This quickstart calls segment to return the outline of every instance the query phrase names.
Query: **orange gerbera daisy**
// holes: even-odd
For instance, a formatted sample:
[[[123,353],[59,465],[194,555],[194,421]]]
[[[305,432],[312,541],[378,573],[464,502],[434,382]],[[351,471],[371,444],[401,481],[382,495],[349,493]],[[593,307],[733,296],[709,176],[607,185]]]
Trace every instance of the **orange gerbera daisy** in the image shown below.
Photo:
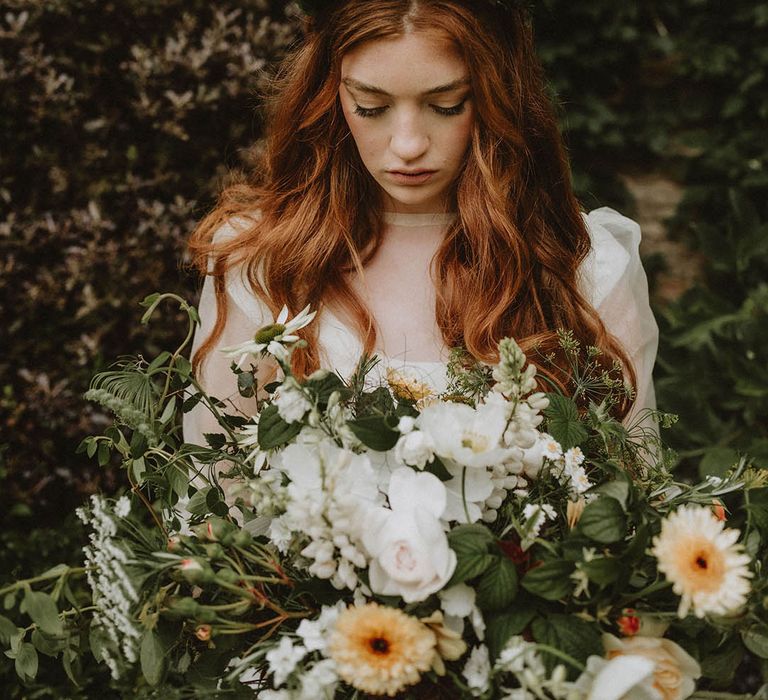
[[[328,654],[336,663],[338,675],[353,687],[369,694],[394,696],[407,686],[418,683],[422,673],[430,669],[433,661],[437,641],[434,632],[418,620],[397,609],[369,603],[359,607],[350,607],[340,614],[329,639]]]

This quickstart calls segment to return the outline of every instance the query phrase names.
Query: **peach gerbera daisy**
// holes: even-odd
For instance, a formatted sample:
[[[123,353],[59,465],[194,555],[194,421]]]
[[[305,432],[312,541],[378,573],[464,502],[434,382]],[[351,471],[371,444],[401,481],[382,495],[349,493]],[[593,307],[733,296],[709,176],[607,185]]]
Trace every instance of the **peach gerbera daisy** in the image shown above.
[[[750,558],[737,541],[741,533],[735,529],[724,529],[724,523],[716,518],[710,508],[698,506],[683,506],[663,520],[661,533],[654,539],[652,552],[658,561],[658,568],[672,582],[674,592],[681,597],[678,615],[685,618],[690,609],[699,618],[708,614],[723,615],[735,612],[744,605],[750,591],[749,578],[753,575],[749,568]]]
[[[370,603],[359,607],[350,607],[340,614],[329,639],[328,656],[336,663],[338,676],[355,688],[369,694],[394,696],[408,685],[416,684],[420,679],[422,673],[430,669],[435,654],[436,638],[432,630],[418,620],[397,609]]]

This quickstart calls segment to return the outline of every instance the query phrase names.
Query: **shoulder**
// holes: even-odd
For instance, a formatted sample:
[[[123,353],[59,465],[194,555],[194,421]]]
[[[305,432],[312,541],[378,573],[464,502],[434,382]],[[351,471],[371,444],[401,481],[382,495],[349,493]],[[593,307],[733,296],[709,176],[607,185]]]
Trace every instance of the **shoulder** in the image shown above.
[[[597,307],[622,280],[626,278],[636,264],[639,264],[639,248],[641,233],[638,223],[609,207],[601,207],[583,215],[590,237],[591,248],[589,253],[582,263],[579,273],[581,287],[593,307]]]
[[[225,283],[228,294],[232,302],[252,321],[256,323],[262,323],[271,315],[266,305],[254,292],[247,273],[247,265],[242,261],[233,264],[227,269]],[[255,222],[261,219],[261,212],[257,210],[246,214],[229,218],[214,232],[212,239],[215,257],[217,248],[232,242],[248,231]],[[257,275],[261,272],[257,266]]]

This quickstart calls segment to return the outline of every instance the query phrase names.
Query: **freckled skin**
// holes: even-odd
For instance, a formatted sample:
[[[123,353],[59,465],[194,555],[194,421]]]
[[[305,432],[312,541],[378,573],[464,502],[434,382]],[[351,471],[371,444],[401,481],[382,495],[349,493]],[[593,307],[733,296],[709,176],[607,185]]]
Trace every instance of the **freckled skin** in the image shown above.
[[[408,213],[422,213],[454,210],[447,198],[450,186],[463,167],[474,121],[474,111],[469,84],[460,85],[448,92],[426,95],[427,90],[469,77],[465,63],[451,42],[439,31],[409,33],[395,38],[366,42],[345,55],[342,61],[339,93],[342,109],[366,169],[383,190],[386,210]],[[387,170],[411,170],[415,169],[437,170],[427,183],[420,185],[404,185],[394,182]],[[380,88],[389,96],[368,93],[351,85],[349,80]],[[367,117],[355,112],[361,108],[376,111]]]

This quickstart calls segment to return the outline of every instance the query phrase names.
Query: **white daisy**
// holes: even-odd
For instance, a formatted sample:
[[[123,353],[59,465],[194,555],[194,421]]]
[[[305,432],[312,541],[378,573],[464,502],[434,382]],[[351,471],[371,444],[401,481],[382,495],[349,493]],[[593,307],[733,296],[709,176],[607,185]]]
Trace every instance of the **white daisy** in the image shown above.
[[[238,357],[237,364],[238,369],[242,366],[249,354],[258,355],[267,352],[282,360],[287,359],[288,355],[285,345],[297,342],[300,338],[295,333],[313,320],[317,312],[309,312],[310,306],[308,305],[294,318],[288,321],[288,308],[284,305],[280,313],[274,323],[264,326],[258,330],[252,339],[235,345],[222,348],[222,352],[233,358]]]

